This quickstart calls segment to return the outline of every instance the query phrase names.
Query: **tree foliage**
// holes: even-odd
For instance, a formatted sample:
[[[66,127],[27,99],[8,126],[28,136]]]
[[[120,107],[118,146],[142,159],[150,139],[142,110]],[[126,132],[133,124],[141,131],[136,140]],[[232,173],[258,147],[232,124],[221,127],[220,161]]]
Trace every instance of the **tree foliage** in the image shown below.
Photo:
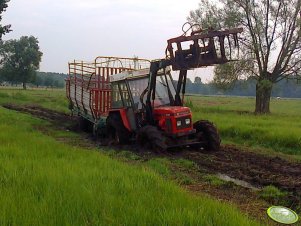
[[[29,36],[24,36],[17,40],[11,40],[3,42],[0,47],[0,53],[3,63],[2,61],[1,73],[6,79],[8,81],[15,83],[21,82],[23,84],[23,88],[26,89],[26,83],[33,81],[36,74],[36,70],[38,70],[42,55],[39,49],[39,44],[38,39],[32,36],[28,37]]]
[[[212,95],[240,96],[248,96],[248,97],[256,95],[256,83],[257,83],[256,79],[251,77],[247,79],[242,80],[240,79],[235,81],[233,85],[227,89],[219,89],[215,83],[197,83],[195,82],[191,84],[187,84],[186,88],[186,92],[189,94]],[[275,84],[272,92],[272,96],[276,98],[276,97],[287,98],[301,98],[301,83],[297,83],[293,80],[287,80],[285,79]]]
[[[2,17],[2,13],[6,11],[6,9],[8,6],[8,4],[6,4],[10,1],[8,0],[0,0],[0,21],[1,23]],[[11,25],[2,25],[0,24],[0,40],[2,39],[2,35],[3,35],[9,32],[10,30]]]
[[[33,83],[31,84],[37,87],[43,87],[60,88],[64,88],[65,86],[65,80],[68,76],[68,75],[63,73],[47,72],[37,72],[34,80],[30,83]]]
[[[269,100],[273,85],[285,78],[300,78],[301,60],[301,15],[300,11],[301,7],[301,0],[218,0],[214,1],[202,0],[198,9],[191,12],[188,21],[201,24],[205,28],[212,27],[218,29],[224,29],[234,27],[243,27],[244,31],[240,38],[240,46],[241,50],[240,59],[240,63],[234,63],[218,66],[216,69],[215,80],[222,84],[223,82],[227,85],[242,76],[246,77],[251,76],[257,79],[256,104],[255,112],[260,113],[269,113]]]
[[[202,84],[202,80],[201,77],[197,76],[196,76],[194,80],[194,83],[198,84]]]

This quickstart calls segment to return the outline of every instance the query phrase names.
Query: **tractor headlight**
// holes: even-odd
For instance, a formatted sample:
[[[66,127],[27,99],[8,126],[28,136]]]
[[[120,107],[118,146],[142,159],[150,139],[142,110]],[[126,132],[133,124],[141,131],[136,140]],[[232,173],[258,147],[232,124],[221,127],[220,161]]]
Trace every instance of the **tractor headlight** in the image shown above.
[[[179,119],[179,121],[177,121],[177,127],[179,127],[183,124],[182,123]]]
[[[185,120],[186,125],[189,125],[191,122],[190,118],[186,119]]]

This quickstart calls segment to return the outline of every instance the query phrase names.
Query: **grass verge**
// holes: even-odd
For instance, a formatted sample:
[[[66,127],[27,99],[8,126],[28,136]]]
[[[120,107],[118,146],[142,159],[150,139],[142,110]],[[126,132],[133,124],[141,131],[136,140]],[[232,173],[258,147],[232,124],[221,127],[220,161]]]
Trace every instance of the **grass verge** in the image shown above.
[[[253,113],[255,104],[255,98],[231,97],[206,97],[194,96],[189,98],[188,102],[192,108],[194,120],[207,119],[215,123],[217,126],[221,135],[223,142],[229,142],[241,145],[269,149],[273,149],[274,152],[279,152],[295,156],[300,159],[301,155],[301,120],[300,122],[301,100],[299,99],[277,100],[271,99],[271,115],[256,115]]]
[[[0,225],[258,225],[243,215],[237,209],[230,205],[223,204],[206,197],[197,197],[189,195],[173,183],[164,180],[153,171],[146,167],[138,166],[130,166],[112,159],[100,153],[96,150],[86,151],[85,149],[73,147],[57,142],[52,138],[36,131],[35,126],[47,126],[44,122],[26,115],[0,108],[0,195]],[[154,162],[155,167],[160,167]]]

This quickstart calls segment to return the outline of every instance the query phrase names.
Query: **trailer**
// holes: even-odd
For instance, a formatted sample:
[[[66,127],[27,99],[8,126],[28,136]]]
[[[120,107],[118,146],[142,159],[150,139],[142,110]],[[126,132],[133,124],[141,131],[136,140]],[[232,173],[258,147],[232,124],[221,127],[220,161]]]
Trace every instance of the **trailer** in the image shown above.
[[[122,74],[122,72],[132,72],[143,69],[149,68],[150,61],[145,59],[98,56],[93,62],[75,61],[69,63],[68,66],[69,70],[68,77],[66,80],[66,95],[69,101],[69,108],[72,112],[72,115],[76,115],[79,116],[79,120],[86,124],[89,122],[93,124],[93,133],[96,133],[97,127],[101,127],[105,121],[112,106],[112,90],[110,80],[112,79],[112,75]]]

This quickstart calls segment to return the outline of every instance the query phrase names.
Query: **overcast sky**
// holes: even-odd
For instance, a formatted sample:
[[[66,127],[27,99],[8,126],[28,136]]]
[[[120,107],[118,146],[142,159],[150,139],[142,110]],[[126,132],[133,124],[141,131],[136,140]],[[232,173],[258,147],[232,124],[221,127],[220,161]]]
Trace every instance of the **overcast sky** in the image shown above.
[[[26,35],[32,35],[38,38],[43,56],[40,70],[52,72],[67,72],[67,63],[75,59],[80,60],[91,61],[97,56],[112,56],[131,57],[135,55],[141,58],[154,59],[164,57],[165,50],[167,43],[167,39],[178,36],[182,34],[181,26],[185,23],[190,11],[198,7],[199,0],[150,0],[146,1],[142,0],[11,0],[8,4],[7,10],[3,15],[3,24],[11,24],[13,31],[3,37],[4,40],[11,39],[16,39]],[[204,76],[210,74],[212,70],[206,69],[202,69],[203,77],[197,71],[190,73],[192,79],[197,75],[202,77],[204,82],[208,76]]]

